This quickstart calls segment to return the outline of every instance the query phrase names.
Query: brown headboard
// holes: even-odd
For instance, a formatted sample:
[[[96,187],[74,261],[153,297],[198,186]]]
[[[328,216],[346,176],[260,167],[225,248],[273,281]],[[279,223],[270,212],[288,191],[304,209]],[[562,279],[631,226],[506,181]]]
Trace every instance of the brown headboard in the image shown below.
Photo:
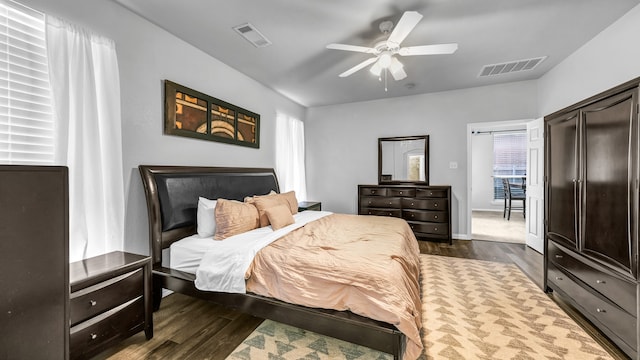
[[[158,166],[140,165],[139,167],[145,192],[148,212],[150,240],[150,248],[152,253],[154,266],[162,262],[162,249],[169,247],[173,242],[196,233],[196,220],[198,197],[204,197],[210,199],[226,198],[241,201],[247,196],[268,194],[271,190],[279,192],[279,186],[274,170],[266,168],[195,167],[191,166]]]

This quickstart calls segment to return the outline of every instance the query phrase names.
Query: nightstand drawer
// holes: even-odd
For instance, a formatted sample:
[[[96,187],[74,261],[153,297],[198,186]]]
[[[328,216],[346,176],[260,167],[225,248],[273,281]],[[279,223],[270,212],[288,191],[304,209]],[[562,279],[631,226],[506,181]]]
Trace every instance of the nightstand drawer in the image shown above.
[[[71,359],[83,358],[108,344],[110,344],[123,337],[123,334],[128,334],[142,330],[144,326],[145,318],[145,310],[143,298],[140,297],[102,314],[91,320],[71,328],[70,339]]]
[[[139,269],[134,271],[86,288],[71,294],[70,303],[70,321],[72,326],[91,317],[122,304],[130,300],[143,295],[144,287],[143,269]]]

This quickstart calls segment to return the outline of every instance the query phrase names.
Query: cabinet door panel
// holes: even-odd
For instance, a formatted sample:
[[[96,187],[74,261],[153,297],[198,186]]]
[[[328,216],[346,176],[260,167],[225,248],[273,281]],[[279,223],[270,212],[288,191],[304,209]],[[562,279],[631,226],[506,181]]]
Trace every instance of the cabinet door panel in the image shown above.
[[[584,109],[581,118],[583,125],[583,205],[582,215],[583,225],[582,242],[583,252],[599,259],[627,273],[631,273],[631,221],[633,200],[630,167],[633,159],[630,146],[636,141],[632,127],[635,91],[625,93],[594,104]]]
[[[547,159],[548,186],[547,213],[548,224],[547,233],[550,238],[572,248],[577,248],[576,224],[576,209],[577,174],[577,160],[578,112],[574,112],[567,115],[547,121],[547,132],[548,136],[546,153]]]

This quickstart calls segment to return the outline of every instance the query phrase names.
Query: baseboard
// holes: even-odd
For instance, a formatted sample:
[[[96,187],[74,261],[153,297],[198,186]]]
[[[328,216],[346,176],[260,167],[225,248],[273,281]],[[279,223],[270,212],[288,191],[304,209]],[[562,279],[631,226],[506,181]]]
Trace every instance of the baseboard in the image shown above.
[[[452,238],[454,239],[461,240],[471,240],[471,237],[469,235],[465,234],[454,234],[456,233],[452,234]]]

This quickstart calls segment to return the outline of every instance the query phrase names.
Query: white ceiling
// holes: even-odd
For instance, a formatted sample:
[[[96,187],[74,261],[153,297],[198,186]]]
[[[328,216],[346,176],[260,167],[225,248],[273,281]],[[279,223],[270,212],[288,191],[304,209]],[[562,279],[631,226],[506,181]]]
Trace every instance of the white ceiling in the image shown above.
[[[314,106],[370,100],[473,87],[515,81],[537,79],[635,6],[640,0],[351,0],[242,0],[222,1],[200,0],[113,0],[232,67],[304,106]],[[413,56],[400,58],[405,67],[407,78],[397,82],[390,79],[386,93],[382,83],[365,69],[345,78],[339,78],[338,74],[367,59],[371,55],[326,49],[326,44],[333,43],[373,46],[382,35],[378,28],[380,22],[386,20],[397,22],[405,10],[417,11],[425,16],[401,45],[408,46],[458,42],[458,51],[451,55]],[[546,60],[530,71],[479,78],[479,73],[484,65],[513,61],[547,55]],[[231,27],[250,22],[274,44],[264,48],[257,48],[238,35]]]

